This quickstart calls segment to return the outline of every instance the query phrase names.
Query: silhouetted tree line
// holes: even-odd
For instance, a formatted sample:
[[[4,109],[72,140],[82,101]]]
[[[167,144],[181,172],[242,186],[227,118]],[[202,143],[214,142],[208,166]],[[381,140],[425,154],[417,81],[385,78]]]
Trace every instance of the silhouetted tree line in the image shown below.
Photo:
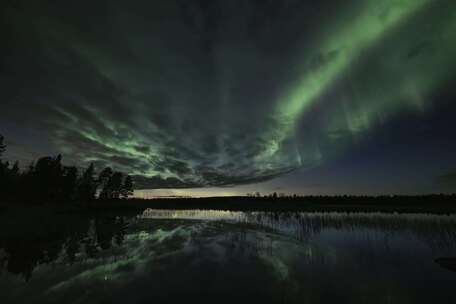
[[[91,201],[97,198],[103,200],[125,198],[133,194],[133,181],[131,176],[115,171],[108,167],[103,170],[97,177],[93,163],[80,173],[76,166],[63,166],[62,155],[41,157],[35,162],[31,164],[24,170],[20,170],[19,162],[17,161],[12,165],[7,161],[2,161],[2,155],[6,149],[3,136],[0,135],[0,198],[44,202],[49,201]]]
[[[416,204],[424,202],[456,202],[456,194],[442,194],[444,193],[436,194],[414,195],[378,195],[374,196],[370,195],[309,195],[289,194],[273,192],[273,193],[263,195],[258,192],[254,193],[247,193],[244,198],[252,200],[275,201],[305,201],[310,203],[325,204],[359,204],[380,203],[378,204],[389,203]]]

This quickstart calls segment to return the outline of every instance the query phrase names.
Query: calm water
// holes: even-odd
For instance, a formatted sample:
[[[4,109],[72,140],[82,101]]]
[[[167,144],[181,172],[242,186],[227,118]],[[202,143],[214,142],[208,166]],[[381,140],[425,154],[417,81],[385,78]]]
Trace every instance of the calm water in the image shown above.
[[[456,215],[360,213],[287,213],[147,210],[143,213],[135,215],[70,215],[41,212],[10,212],[0,215],[0,303],[162,303],[184,301],[207,303],[255,302],[278,303],[456,303]]]

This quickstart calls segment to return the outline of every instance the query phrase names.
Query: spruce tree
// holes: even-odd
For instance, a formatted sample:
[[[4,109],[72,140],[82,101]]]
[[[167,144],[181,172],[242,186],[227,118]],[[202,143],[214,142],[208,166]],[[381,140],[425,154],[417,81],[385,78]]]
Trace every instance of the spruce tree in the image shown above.
[[[91,163],[89,167],[84,171],[78,183],[76,195],[77,199],[81,201],[91,201],[95,199],[97,187],[97,182],[94,177],[95,173],[95,169],[93,164]]]
[[[122,193],[121,193],[123,198],[127,198],[132,195],[133,195],[133,181],[131,176],[129,175],[127,175],[125,179],[124,183],[122,187]]]
[[[107,199],[111,198],[111,188],[110,181],[113,174],[112,168],[108,167],[107,167],[100,172],[98,179],[98,183],[100,187],[100,193],[99,198],[102,199]]]
[[[4,153],[6,149],[6,145],[4,143],[4,138],[0,133],[0,160],[3,153]]]

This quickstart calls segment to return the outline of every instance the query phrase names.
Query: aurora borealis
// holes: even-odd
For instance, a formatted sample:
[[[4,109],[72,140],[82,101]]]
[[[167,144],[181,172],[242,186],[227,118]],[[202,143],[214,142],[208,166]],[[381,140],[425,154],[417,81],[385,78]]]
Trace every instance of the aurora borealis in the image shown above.
[[[0,133],[5,136],[8,145],[7,158],[20,159],[23,165],[40,155],[63,153],[66,162],[84,167],[93,162],[97,167],[110,166],[135,175],[138,189],[173,188],[182,196],[188,188],[206,187],[197,191],[215,194],[242,194],[255,190],[307,193],[413,193],[454,191],[448,183],[439,183],[439,176],[454,176],[456,148],[455,138],[456,90],[453,85],[456,74],[456,2],[451,0],[314,1],[198,0],[60,2],[49,1],[3,1],[0,14],[2,45],[0,52],[1,105]]]

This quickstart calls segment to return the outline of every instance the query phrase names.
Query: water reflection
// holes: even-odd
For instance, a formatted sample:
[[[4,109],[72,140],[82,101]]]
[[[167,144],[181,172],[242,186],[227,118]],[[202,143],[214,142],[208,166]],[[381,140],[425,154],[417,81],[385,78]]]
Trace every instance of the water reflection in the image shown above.
[[[206,302],[259,301],[270,303],[331,303],[426,303],[432,301],[440,303],[455,303],[456,299],[452,292],[456,279],[456,274],[451,272],[456,254],[456,217],[452,215],[362,213],[278,213],[252,212],[147,210],[136,216],[98,214],[93,215],[21,213],[0,215],[0,288],[2,292],[2,303],[74,303],[169,302],[196,298],[201,302]]]
[[[93,217],[54,216],[43,222],[39,219],[28,219],[24,221],[19,218],[7,220],[11,223],[2,223],[2,233],[0,239],[1,254],[0,259],[3,270],[13,274],[18,274],[26,280],[30,279],[32,272],[38,265],[45,264],[58,260],[72,264],[78,260],[94,257],[102,251],[110,248],[113,244],[121,245],[125,234],[126,225],[124,217]]]
[[[277,232],[283,233],[294,237],[298,240],[305,241],[325,230],[333,229],[339,231],[372,234],[379,232],[387,236],[399,233],[421,239],[434,248],[446,248],[456,246],[456,215],[413,214],[372,212],[368,213],[363,212],[355,213],[333,212],[241,212],[210,210],[161,210],[147,209],[138,217],[144,219],[165,219],[218,220],[255,225],[270,228]]]

